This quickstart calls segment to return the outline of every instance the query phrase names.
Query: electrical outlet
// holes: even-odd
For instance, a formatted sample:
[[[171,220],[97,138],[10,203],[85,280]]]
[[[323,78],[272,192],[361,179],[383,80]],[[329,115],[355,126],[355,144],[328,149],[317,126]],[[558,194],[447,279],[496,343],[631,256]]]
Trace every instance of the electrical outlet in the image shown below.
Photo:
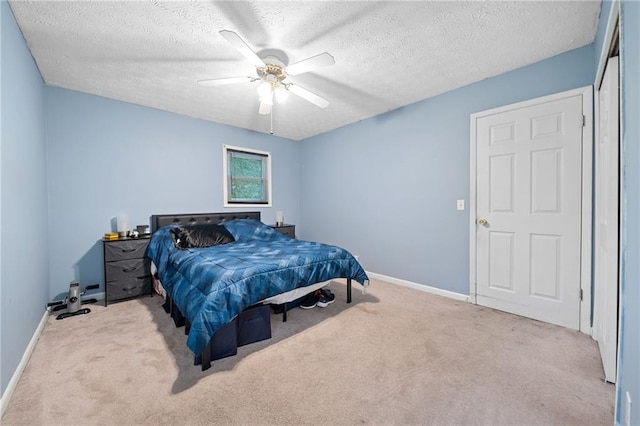
[[[457,210],[461,211],[464,210],[464,201],[462,198],[461,200],[457,200]]]
[[[631,405],[632,403],[630,394],[628,391],[626,392],[625,405],[624,417],[625,425],[627,426],[631,426]]]

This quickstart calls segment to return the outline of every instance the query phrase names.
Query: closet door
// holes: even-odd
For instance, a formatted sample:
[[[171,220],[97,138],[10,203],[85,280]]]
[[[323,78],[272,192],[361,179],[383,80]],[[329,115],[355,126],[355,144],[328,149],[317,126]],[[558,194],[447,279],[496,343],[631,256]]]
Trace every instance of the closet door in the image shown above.
[[[601,354],[606,380],[612,383],[616,381],[618,305],[619,271],[619,111],[619,80],[618,57],[613,57],[608,60],[599,94],[599,129],[595,153],[595,258],[594,275],[595,279],[594,302],[594,337],[598,342]]]

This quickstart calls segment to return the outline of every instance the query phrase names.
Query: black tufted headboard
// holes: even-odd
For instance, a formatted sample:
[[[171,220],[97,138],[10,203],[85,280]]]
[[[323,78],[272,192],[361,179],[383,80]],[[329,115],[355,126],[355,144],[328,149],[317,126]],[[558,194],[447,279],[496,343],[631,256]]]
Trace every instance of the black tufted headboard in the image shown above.
[[[161,227],[173,224],[181,224],[185,225],[200,224],[218,224],[227,220],[240,219],[253,219],[260,220],[260,212],[223,212],[221,213],[207,213],[185,214],[177,214],[155,215],[151,215],[151,232],[153,233]]]

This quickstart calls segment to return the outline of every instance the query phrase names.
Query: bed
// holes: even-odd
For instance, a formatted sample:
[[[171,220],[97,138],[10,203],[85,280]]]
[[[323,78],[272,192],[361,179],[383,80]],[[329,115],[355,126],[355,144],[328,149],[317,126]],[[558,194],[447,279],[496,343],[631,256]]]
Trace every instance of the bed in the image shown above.
[[[356,259],[346,250],[336,246],[289,238],[261,222],[259,212],[233,213],[152,215],[152,236],[146,253],[155,266],[157,279],[162,285],[167,297],[184,318],[187,325],[187,346],[196,355],[196,362],[201,361],[203,370],[209,367],[209,355],[214,334],[246,309],[261,303],[284,303],[312,291],[332,279],[343,278],[347,279],[347,302],[351,303],[351,281],[355,280],[365,288],[370,280]],[[183,244],[191,229],[205,229],[204,242],[196,240],[195,245]],[[231,235],[230,241],[225,232]]]

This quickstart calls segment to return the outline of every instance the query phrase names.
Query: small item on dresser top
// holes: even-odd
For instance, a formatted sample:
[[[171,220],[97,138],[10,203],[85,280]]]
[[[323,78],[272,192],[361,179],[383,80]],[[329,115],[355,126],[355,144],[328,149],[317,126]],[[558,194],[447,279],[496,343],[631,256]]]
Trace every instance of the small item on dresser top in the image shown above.
[[[107,240],[117,240],[119,237],[118,233],[105,233],[104,235],[104,239]]]
[[[284,220],[283,211],[277,211],[276,214],[276,226],[281,226],[284,224]]]
[[[134,231],[131,231],[129,235],[130,235],[130,237],[134,238],[138,238],[139,234],[140,233],[136,230],[132,230]]]
[[[137,225],[136,227],[136,231],[137,231],[139,235],[144,235],[149,234],[149,226],[147,225]]]
[[[129,220],[127,215],[119,215],[116,219],[116,223],[117,231],[120,237],[126,237],[128,236],[129,228]]]

